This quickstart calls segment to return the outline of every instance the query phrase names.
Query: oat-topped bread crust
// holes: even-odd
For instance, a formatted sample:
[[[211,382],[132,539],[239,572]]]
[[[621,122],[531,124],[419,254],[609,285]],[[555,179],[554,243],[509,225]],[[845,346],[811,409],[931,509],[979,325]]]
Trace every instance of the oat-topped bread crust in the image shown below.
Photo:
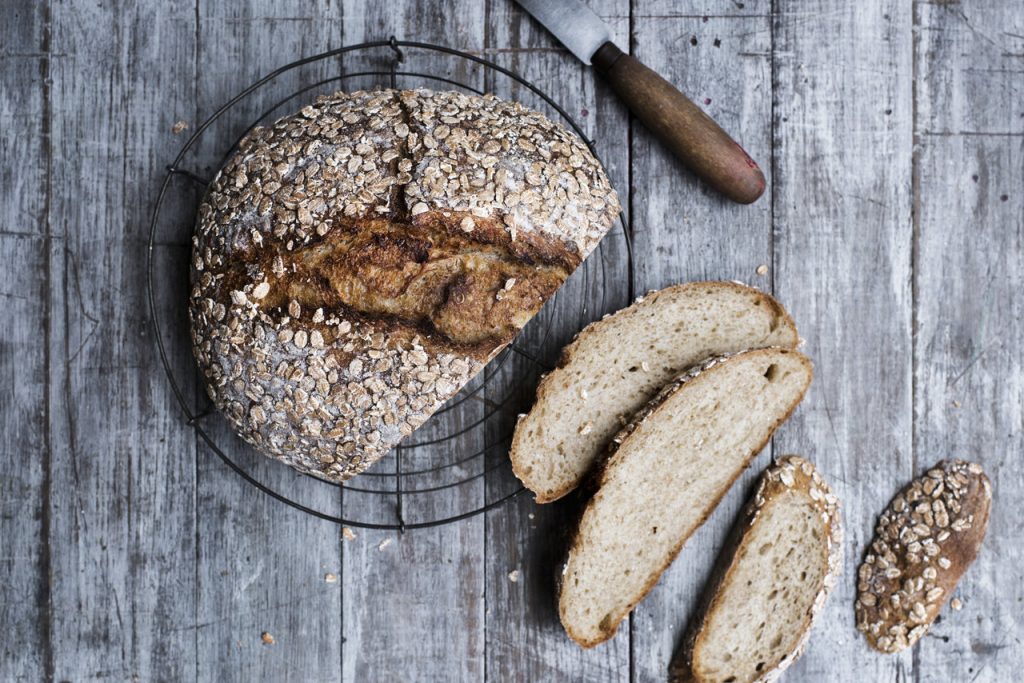
[[[754,288],[732,282],[712,281],[679,284],[641,296],[632,305],[587,326],[563,351],[558,367],[544,377],[538,386],[536,401],[528,414],[519,416],[510,452],[514,473],[534,493],[538,503],[549,503],[571,492],[584,478],[622,424],[682,371],[710,357],[749,349],[775,346],[793,348],[799,343],[797,330],[788,313],[773,297]]]
[[[669,680],[673,683],[772,683],[804,653],[813,623],[824,606],[842,570],[842,527],[839,501],[817,469],[806,459],[792,455],[779,458],[765,471],[732,534],[706,590],[700,614],[689,629],[686,641],[670,667]],[[798,534],[795,538],[779,531],[780,524],[791,534]],[[811,528],[800,528],[801,522]]]
[[[885,653],[894,653],[911,646],[925,634],[954,590],[960,578],[975,559],[985,536],[991,508],[991,484],[980,465],[960,460],[940,461],[924,475],[914,480],[892,500],[877,522],[875,536],[858,571],[858,596],[855,603],[856,624],[873,648]]]
[[[618,200],[599,164],[580,139],[541,115],[513,102],[452,92],[385,91],[334,94],[247,136],[213,182],[200,207],[193,243],[190,312],[194,350],[212,399],[244,439],[301,471],[341,481],[363,470],[422,423],[506,345],[599,242],[619,212]]]

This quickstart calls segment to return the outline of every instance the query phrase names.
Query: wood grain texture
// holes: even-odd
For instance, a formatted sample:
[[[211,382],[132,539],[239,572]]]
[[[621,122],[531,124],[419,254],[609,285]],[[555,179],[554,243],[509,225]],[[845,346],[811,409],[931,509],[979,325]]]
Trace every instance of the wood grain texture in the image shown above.
[[[3,164],[0,172],[0,250],[7,264],[0,272],[0,299],[4,310],[5,332],[0,335],[0,451],[4,456],[0,461],[0,623],[8,627],[9,636],[0,648],[0,679],[16,681],[45,680],[50,664],[50,610],[48,494],[50,461],[48,394],[49,358],[48,354],[49,222],[49,93],[46,88],[15,88],[13,84],[45,80],[49,71],[49,22],[43,7],[2,6],[0,10],[0,79],[0,90],[0,158],[23,160],[27,172],[21,173],[15,164]],[[25,135],[8,133],[21,128]]]
[[[639,124],[633,124],[633,224],[638,292],[686,281],[706,279],[739,280],[770,290],[771,275],[757,275],[758,265],[771,265],[771,191],[754,205],[739,206],[717,196],[697,180]],[[726,130],[733,131],[755,159],[771,160],[771,94],[770,25],[767,17],[756,15],[735,18],[673,17],[640,17],[634,20],[633,46],[639,58],[664,75],[717,119]],[[665,680],[673,652],[677,648],[716,557],[746,497],[746,492],[770,457],[770,447],[753,462],[705,525],[690,538],[683,552],[632,616],[634,681]],[[770,167],[763,165],[771,183]]]
[[[873,653],[854,626],[855,572],[878,516],[894,493],[913,474],[911,363],[911,273],[912,19],[908,3],[893,1],[857,6],[826,0],[818,2],[779,2],[774,20],[774,126],[775,130],[774,279],[776,294],[794,316],[816,368],[816,378],[803,405],[775,437],[776,453],[800,453],[816,464],[843,504],[845,551],[844,573],[810,637],[807,654],[791,669],[788,680],[826,680],[838,674],[863,681],[906,680],[914,675],[910,652],[886,658]]]
[[[1019,466],[1024,450],[1024,353],[1017,342],[1024,334],[1020,293],[1024,288],[1024,12],[1004,3],[989,1],[944,6],[924,4],[918,6],[919,39],[916,44],[918,117],[915,126],[917,142],[918,213],[914,282],[916,301],[914,360],[915,468],[919,472],[941,458],[964,457],[982,463],[993,482],[993,504],[987,538],[974,565],[967,571],[953,595],[962,599],[963,611],[944,609],[941,620],[919,644],[914,670],[921,681],[966,680],[990,682],[1019,679],[1022,660],[1021,605],[1024,600],[1024,551],[1011,539],[1019,536],[1019,511],[1024,505],[1024,475]]]
[[[0,154],[7,162],[0,170],[0,293],[7,323],[0,337],[0,627],[0,679],[7,681],[661,680],[720,546],[768,452],[761,456],[612,642],[588,652],[575,648],[556,621],[553,586],[574,501],[538,507],[526,496],[465,522],[405,534],[362,532],[343,542],[338,527],[289,509],[240,481],[185,426],[154,348],[145,293],[144,231],[163,170],[188,135],[173,124],[195,124],[255,78],[299,56],[392,34],[466,48],[526,74],[564,103],[595,141],[622,199],[636,247],[636,291],[713,276],[744,281],[774,292],[795,316],[818,374],[807,400],[776,436],[774,453],[799,452],[816,462],[844,502],[846,570],[789,681],[1007,681],[1024,667],[1021,551],[1016,540],[1024,483],[1019,467],[1024,421],[1021,290],[1024,285],[1024,13],[1017,4],[983,0],[924,2],[588,0],[635,55],[679,86],[753,154],[769,177],[768,194],[749,208],[722,201],[688,174],[599,83],[511,1],[319,0],[310,4],[132,0],[124,3],[7,3],[0,7]],[[893,658],[874,654],[853,627],[853,574],[877,515],[903,482],[943,456],[982,461],[993,481],[994,501],[988,540],[957,592],[964,610],[948,610],[916,648]],[[157,236],[157,302],[171,359],[197,409],[206,403],[194,379],[184,311],[189,230],[199,190],[179,179]],[[627,303],[622,240],[612,235],[520,340],[527,351],[553,351],[588,320]],[[486,390],[414,438],[465,426],[508,398],[486,431],[411,455],[426,464],[500,441],[515,413],[529,405],[535,377],[507,396],[513,378],[536,373],[534,362],[513,354]],[[257,476],[328,512],[392,519],[392,501],[311,482],[241,446],[213,414],[202,423]],[[189,169],[210,177],[231,141],[279,95],[337,71],[335,63],[310,65],[285,76],[226,116],[187,160]],[[536,104],[534,96],[478,69],[407,53],[411,64]],[[480,477],[423,513],[463,510],[507,490],[507,477]],[[339,60],[349,69],[387,65],[383,55]],[[459,475],[502,463],[497,446]]]
[[[327,582],[327,574],[341,575],[341,541],[337,526],[288,508],[245,483],[200,442],[198,449],[196,496],[197,516],[196,604],[197,678],[202,681],[301,680],[339,681],[342,657],[341,582]],[[300,7],[271,3],[226,3],[199,1],[196,5],[194,27],[197,38],[194,81],[197,120],[204,119],[248,84],[301,55],[316,54],[336,44],[342,30],[341,8],[330,2],[306,3]],[[315,64],[285,74],[247,98],[206,135],[195,162],[205,177],[212,177],[230,143],[283,96],[320,79],[332,70],[327,65]],[[258,454],[234,437],[218,414],[205,419],[216,441],[262,482],[292,495],[313,508],[336,514],[341,507],[338,489],[301,476]],[[304,105],[294,102],[268,114],[265,123]]]
[[[181,428],[148,332],[148,310],[142,285],[145,272],[142,228],[147,222],[157,177],[174,145],[170,132],[175,112],[187,99],[176,86],[192,73],[191,5],[181,2],[135,5],[129,13],[108,5],[54,5],[51,9],[51,148],[56,151],[50,170],[53,190],[50,223],[49,437],[52,449],[49,504],[52,605],[50,639],[52,676],[57,680],[193,678],[196,642],[187,628],[194,617],[194,477],[192,440]],[[161,292],[159,303],[168,308],[185,291],[180,277]],[[149,41],[152,24],[164,27],[164,41]]]

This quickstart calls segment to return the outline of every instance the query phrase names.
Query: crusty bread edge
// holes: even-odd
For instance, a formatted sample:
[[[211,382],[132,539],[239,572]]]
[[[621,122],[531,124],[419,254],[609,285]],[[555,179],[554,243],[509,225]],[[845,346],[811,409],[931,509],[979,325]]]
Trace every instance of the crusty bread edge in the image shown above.
[[[774,347],[766,349],[756,349],[712,358],[686,372],[669,384],[637,414],[625,428],[609,444],[606,455],[594,475],[595,490],[603,486],[608,469],[613,464],[616,454],[624,440],[644,421],[650,419],[661,409],[668,398],[687,385],[699,383],[709,370],[730,359],[750,355],[780,352],[794,354],[808,370],[809,375],[807,384],[785,414],[772,425],[763,441],[751,450],[742,467],[738,468],[694,528],[694,532],[703,525],[741,474],[768,443],[776,430],[789,418],[803,399],[813,380],[813,366],[806,356],[796,350]],[[571,639],[584,648],[592,648],[612,638],[621,622],[650,591],[656,584],[664,572],[675,560],[690,536],[681,539],[661,567],[643,587],[617,620],[614,626],[601,634],[598,638],[588,639],[574,632],[571,626],[565,622],[561,609],[562,583],[569,556],[578,551],[581,541],[577,524],[568,549],[558,587],[559,616],[564,628]],[[592,502],[590,499],[581,514],[580,521]]]
[[[661,296],[669,296],[690,290],[712,287],[732,290],[740,293],[756,295],[761,301],[765,301],[780,321],[779,325],[791,331],[789,343],[777,347],[793,349],[799,345],[798,330],[790,314],[773,296],[754,287],[731,281],[696,281],[673,285],[641,296],[628,306],[585,326],[562,351],[555,369],[542,376],[537,387],[534,401],[529,412],[519,415],[515,427],[509,454],[514,475],[534,494],[536,503],[544,504],[556,501],[571,492],[576,486],[568,486],[552,491],[537,491],[531,484],[530,477],[523,473],[523,463],[520,456],[521,436],[524,432],[524,425],[546,400],[550,386],[557,382],[565,368],[574,361],[577,349],[591,337],[600,333],[610,320],[631,317],[648,306],[653,305]]]
[[[754,683],[772,683],[804,653],[812,628],[834,587],[842,570],[843,546],[843,532],[840,502],[813,464],[799,456],[791,455],[778,458],[761,476],[754,494],[747,504],[716,563],[716,567],[704,591],[697,618],[692,621],[682,646],[673,659],[669,669],[669,683],[703,683],[694,668],[694,656],[705,632],[710,615],[717,608],[735,567],[735,557],[760,518],[763,510],[778,495],[791,490],[806,494],[823,516],[827,546],[825,557],[826,570],[801,630],[801,635],[792,643],[783,657],[757,679]],[[813,487],[821,494],[816,497],[810,493]]]

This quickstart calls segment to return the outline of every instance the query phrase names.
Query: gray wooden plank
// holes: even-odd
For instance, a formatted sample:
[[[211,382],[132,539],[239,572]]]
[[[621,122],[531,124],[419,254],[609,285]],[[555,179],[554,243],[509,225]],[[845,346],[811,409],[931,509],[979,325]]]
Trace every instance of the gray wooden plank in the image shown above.
[[[567,524],[577,500],[538,507],[527,493],[486,514],[487,676],[490,681],[611,680],[629,679],[629,634],[626,628],[609,645],[584,652],[567,637],[559,621],[556,606],[555,580],[565,552]],[[628,204],[628,127],[626,111],[590,70],[577,61],[513,3],[497,0],[490,3],[486,57],[523,75],[561,103],[595,143],[623,204]],[[596,251],[580,268],[515,342],[546,364],[554,363],[560,348],[587,323],[628,303],[628,271],[624,238],[617,224]],[[496,499],[519,486],[507,465],[507,451],[516,416],[531,404],[541,368],[524,356],[511,356],[488,388],[489,401],[505,407],[488,426],[488,442],[496,445],[490,454],[493,464],[501,466],[488,479],[488,499]],[[488,91],[524,102],[559,120],[558,116],[527,89],[496,73],[488,77]],[[628,3],[612,0],[588,4],[608,21],[624,46],[628,41]]]
[[[48,332],[49,170],[50,150],[45,134],[50,125],[49,90],[42,84],[49,72],[49,19],[42,7],[4,5],[0,10],[0,112],[0,158],[19,161],[0,167],[0,250],[8,265],[0,271],[0,296],[9,324],[0,340],[0,451],[8,457],[0,459],[0,580],[0,619],[10,636],[0,648],[0,679],[16,681],[43,680],[52,664],[49,649],[49,526],[46,514],[49,491],[49,459],[47,387],[48,359],[45,336]]]
[[[771,191],[751,206],[742,206],[726,201],[701,184],[639,124],[633,124],[633,224],[639,291],[658,288],[684,281],[708,279],[740,280],[771,291],[771,275],[757,275],[759,265],[771,265]],[[688,9],[685,16],[666,16],[644,4],[635,20],[633,40],[637,57],[672,81],[730,132],[762,167],[771,183],[771,35],[766,3],[750,3],[741,15],[705,17]],[[677,560],[632,616],[634,681],[663,680],[726,535],[748,491],[749,484],[770,457],[770,446],[746,471],[704,527],[691,538]]]
[[[1019,606],[1024,599],[1024,555],[1018,543],[1006,542],[1018,533],[1019,511],[1024,504],[1024,475],[1020,470],[1024,405],[1024,355],[1017,341],[1024,333],[1019,296],[1024,286],[1024,105],[1024,13],[1007,3],[978,1],[954,5],[918,5],[916,53],[918,215],[914,286],[916,294],[915,391],[915,464],[918,471],[945,457],[961,457],[982,462],[992,479],[995,499],[987,539],[976,564],[968,571],[956,592],[965,606],[959,613],[948,608],[917,649],[914,672],[919,681],[1004,681],[1019,678],[1024,661]]]
[[[0,463],[0,606],[0,622],[10,628],[11,638],[0,650],[0,679],[15,681],[44,680],[50,663],[49,605],[50,601],[47,502],[49,491],[49,456],[47,418],[47,346],[43,342],[47,327],[48,252],[46,240],[17,235],[17,229],[36,229],[34,223],[5,211],[0,221],[0,252],[15,266],[2,269],[0,276],[0,298],[13,325],[5,331],[0,347],[0,449],[6,456]],[[41,204],[45,199],[45,191],[35,193]],[[0,113],[0,126],[5,117]]]
[[[404,679],[466,681],[484,678],[483,518],[479,516],[441,527],[410,530],[403,534],[393,531],[356,530],[357,537],[344,547],[344,635],[346,639],[343,678],[347,681]],[[343,41],[346,45],[389,38],[436,43],[462,49],[478,49],[483,43],[485,20],[483,3],[412,2],[372,3],[346,1]],[[415,475],[403,479],[405,490],[419,490],[458,481],[465,483],[443,491],[404,495],[404,517],[410,522],[437,519],[477,508],[483,504],[484,478],[470,478],[481,471],[484,461],[480,456],[463,466],[443,470],[434,475]],[[435,445],[404,449],[401,454],[404,469],[418,470],[454,461],[483,449],[483,430],[479,427]],[[419,443],[462,432],[482,417],[485,409],[479,394],[457,407],[440,412],[406,441]],[[402,70],[435,74],[478,87],[483,84],[480,69],[464,61],[407,48]],[[370,516],[389,521],[396,520],[395,500],[390,496],[358,495],[345,491],[345,512],[360,519]],[[345,56],[347,70],[386,69],[392,59],[388,49]],[[450,87],[414,77],[402,77],[397,86],[442,89]],[[387,86],[387,78],[369,77],[346,88]],[[392,472],[395,466],[394,453],[371,468],[372,472]],[[366,487],[365,476],[353,481],[353,487]],[[375,483],[394,488],[394,480],[384,479]]]
[[[52,242],[49,254],[50,288],[49,389],[53,495],[50,500],[53,676],[58,680],[194,678],[195,641],[188,628],[194,617],[194,563],[193,444],[180,422],[149,335],[143,234],[158,177],[176,142],[170,128],[188,99],[177,87],[192,77],[192,6],[183,2],[133,5],[131,13],[106,5],[53,6],[52,146],[61,156],[53,165]],[[157,299],[162,307],[184,292],[185,258],[180,255]],[[155,26],[164,40],[151,40]]]
[[[774,20],[774,81],[775,175],[774,230],[775,290],[796,320],[816,370],[816,378],[802,406],[775,437],[776,453],[801,453],[816,463],[841,500],[846,531],[844,572],[812,634],[807,652],[787,676],[788,680],[906,680],[913,675],[911,653],[885,657],[872,652],[855,628],[853,608],[856,568],[873,533],[874,521],[897,487],[912,473],[911,308],[911,138],[912,134],[911,51],[912,20],[909,3],[894,1],[856,4],[825,0],[816,2],[779,2]]]
[[[335,525],[292,509],[257,490],[227,468],[207,445],[199,443],[197,483],[197,637],[198,677],[202,681],[298,680],[337,681],[342,655],[341,602],[341,553],[339,531]],[[307,3],[299,7],[270,2],[226,3],[200,1],[196,5],[197,58],[195,88],[199,118],[204,118],[252,82],[291,61],[325,51],[336,44],[342,30],[341,8],[330,2]],[[340,495],[335,487],[298,474],[284,465],[261,456],[234,436],[218,414],[203,419],[216,444],[254,477],[306,505],[333,515],[340,511]],[[207,177],[212,176],[231,143],[278,99],[327,75],[333,69],[320,62],[291,72],[268,84],[215,123],[191,163]],[[268,114],[268,120],[290,113],[315,97],[315,90]]]

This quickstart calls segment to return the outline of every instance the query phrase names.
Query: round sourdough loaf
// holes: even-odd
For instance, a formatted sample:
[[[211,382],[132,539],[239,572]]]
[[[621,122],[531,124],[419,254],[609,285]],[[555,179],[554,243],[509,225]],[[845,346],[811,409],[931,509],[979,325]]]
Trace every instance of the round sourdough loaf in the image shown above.
[[[597,160],[579,139],[540,114],[515,103],[451,92],[385,90],[334,94],[249,135],[215,178],[199,208],[193,243],[190,312],[193,348],[212,400],[242,437],[264,452],[300,470],[333,480],[344,480],[363,470],[412,432],[502,349],[598,243],[619,211],[618,200]]]

